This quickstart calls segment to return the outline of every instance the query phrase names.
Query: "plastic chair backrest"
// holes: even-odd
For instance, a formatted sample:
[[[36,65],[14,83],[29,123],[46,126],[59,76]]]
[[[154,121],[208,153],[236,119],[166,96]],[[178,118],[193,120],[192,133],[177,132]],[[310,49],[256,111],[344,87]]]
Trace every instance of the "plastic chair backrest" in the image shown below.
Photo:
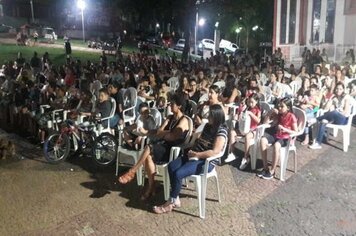
[[[270,87],[268,86],[263,86],[263,92],[265,96],[265,101],[268,102],[271,100],[272,96],[272,91]]]
[[[297,135],[295,136],[298,136],[304,133],[304,128],[305,130],[307,120],[306,117],[305,111],[297,107],[293,107],[293,112],[297,119],[298,131]]]
[[[213,84],[217,86],[221,89],[225,88],[226,84],[225,81],[218,81]]]
[[[135,116],[135,108],[137,104],[137,92],[135,88],[131,87],[129,88],[127,88],[124,93],[123,106],[123,110],[127,110],[132,109],[132,111],[129,111],[127,115],[131,116]]]
[[[188,105],[189,111],[187,111],[189,116],[193,118],[194,118],[194,117],[197,112],[197,104],[192,100],[188,100]]]
[[[150,108],[150,116],[152,116],[155,121],[156,127],[157,128],[159,128],[161,126],[162,120],[161,113],[155,108]]]
[[[198,103],[200,104],[205,102],[209,100],[208,94],[206,93],[202,95],[199,99]]]
[[[179,86],[179,78],[177,77],[170,77],[172,78],[168,79],[168,81],[167,81],[171,90],[175,91]]]
[[[293,96],[297,94],[298,91],[301,87],[301,82],[294,80],[296,81],[292,81],[289,85],[291,88],[293,95]]]
[[[110,116],[108,117],[113,117],[115,115],[116,109],[117,104],[116,103],[115,99],[111,97],[110,100],[110,101],[112,105],[110,113]]]
[[[261,116],[263,117],[264,116],[271,110],[271,106],[266,102],[264,101],[260,101]]]
[[[188,123],[189,129],[186,136],[185,141],[179,146],[183,148],[187,146],[190,142],[194,127],[193,121],[189,116],[185,115],[184,116],[188,119]]]

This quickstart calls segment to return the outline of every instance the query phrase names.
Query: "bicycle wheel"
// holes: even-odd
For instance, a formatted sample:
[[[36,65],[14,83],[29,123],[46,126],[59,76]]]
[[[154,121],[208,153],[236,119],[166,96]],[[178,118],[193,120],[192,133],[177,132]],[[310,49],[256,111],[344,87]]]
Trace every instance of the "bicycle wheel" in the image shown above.
[[[117,155],[117,142],[116,137],[108,133],[104,133],[100,135],[94,140],[94,142],[92,148],[92,155],[94,163],[98,166],[105,167],[103,166],[108,166],[114,163],[116,159]]]
[[[70,150],[70,140],[67,134],[54,134],[50,136],[49,136],[45,142],[44,145],[44,155],[46,160],[51,163],[57,163],[63,161],[68,157]]]

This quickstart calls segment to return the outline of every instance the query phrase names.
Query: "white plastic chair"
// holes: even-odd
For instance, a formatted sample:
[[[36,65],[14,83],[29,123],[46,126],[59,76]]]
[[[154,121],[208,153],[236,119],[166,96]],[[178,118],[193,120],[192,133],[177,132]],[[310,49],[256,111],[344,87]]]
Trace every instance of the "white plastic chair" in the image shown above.
[[[168,81],[167,81],[171,90],[174,91],[179,87],[179,78],[177,77],[170,77],[172,78],[168,79]]]
[[[300,88],[301,88],[301,84],[302,85],[300,81],[294,80],[296,81],[292,81],[289,85],[291,88],[293,96],[295,96]]]
[[[116,163],[116,175],[118,175],[118,170],[119,166],[123,163],[120,163],[120,157],[121,153],[126,155],[132,158],[135,164],[136,163],[137,163],[140,157],[144,150],[145,146],[147,142],[147,136],[142,137],[140,149],[138,150],[132,150],[126,149],[122,147],[122,130],[119,135],[119,143],[117,155],[118,155]],[[156,128],[159,128],[161,125],[161,116],[160,112],[156,109],[151,107],[150,112],[150,116],[152,116],[155,121],[156,125]],[[137,181],[137,185],[141,186],[144,184],[143,181],[143,166],[140,166],[136,173]],[[141,117],[139,116],[136,118],[138,119]]]
[[[177,158],[181,150],[189,146],[193,139],[192,137],[193,127],[193,122],[191,118],[187,116],[184,116],[188,119],[189,123],[189,130],[187,136],[184,143],[182,145],[173,147],[171,148],[170,153],[169,162],[167,163],[160,164],[156,164],[156,179],[161,179],[163,182],[164,190],[164,194],[165,200],[168,200],[169,196],[170,186],[170,181],[168,171],[168,163]]]
[[[258,152],[257,151],[259,148],[259,144],[260,140],[264,133],[265,127],[267,126],[262,124],[262,125],[257,126],[255,135],[253,140],[251,140],[251,142],[252,150],[250,147],[251,153],[250,157],[251,165],[251,169],[254,170],[256,169],[256,164],[258,156],[257,155]],[[261,101],[260,103],[261,115],[261,119],[271,110],[271,106],[266,102]]]
[[[110,113],[108,117],[103,117],[99,119],[100,123],[101,123],[98,128],[94,130],[97,136],[99,136],[101,134],[106,132],[111,134],[112,133],[110,125],[110,120],[113,116],[114,117],[116,110],[116,102],[114,98],[110,98],[110,100],[111,104],[112,104]],[[104,127],[103,122],[106,121],[107,121],[107,123]]]
[[[133,123],[136,117],[136,113],[135,110],[137,103],[137,91],[135,88],[131,87],[127,89],[126,89],[124,93],[123,115],[123,119],[124,123],[128,122],[129,124]]]
[[[195,185],[196,190],[198,194],[199,210],[199,214],[200,218],[205,218],[206,198],[206,194],[207,182],[209,178],[214,177],[216,182],[216,186],[218,195],[218,201],[221,202],[220,191],[217,172],[216,169],[216,165],[209,173],[208,171],[210,162],[217,160],[220,162],[220,158],[224,155],[228,140],[226,139],[222,150],[218,155],[210,157],[205,160],[204,169],[203,173],[199,175],[192,175],[188,177],[187,176],[187,180],[193,181]]]
[[[201,104],[209,100],[208,94],[206,93],[202,95],[199,99],[198,103]]]
[[[218,81],[213,84],[217,86],[221,89],[224,89],[226,85],[225,81]]]
[[[343,135],[343,151],[346,152],[348,151],[348,147],[350,144],[350,137],[352,122],[353,118],[356,114],[356,103],[355,99],[351,98],[350,99],[350,115],[349,113],[347,124],[343,125],[329,124],[326,125],[327,131],[327,137],[329,140],[330,134],[328,133],[332,133],[332,134],[335,138],[337,135],[337,131],[340,130],[342,131]]]
[[[271,88],[268,86],[262,86],[263,90],[262,92],[263,92],[265,98],[265,102],[269,103],[270,102],[271,102],[272,97],[273,97]]]
[[[294,153],[294,171],[296,174],[297,170],[297,155],[295,143],[296,141],[296,137],[303,134],[305,129],[307,120],[306,117],[305,111],[299,108],[295,107],[293,107],[293,112],[297,119],[298,125],[298,132],[295,134],[290,136],[286,147],[281,147],[280,154],[280,180],[283,181],[285,180],[285,175],[287,167],[289,155],[289,151]]]

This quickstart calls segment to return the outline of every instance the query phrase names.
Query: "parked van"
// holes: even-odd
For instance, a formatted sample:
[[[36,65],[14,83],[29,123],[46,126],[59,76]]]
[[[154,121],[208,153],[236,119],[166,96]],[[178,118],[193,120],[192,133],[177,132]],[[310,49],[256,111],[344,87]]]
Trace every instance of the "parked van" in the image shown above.
[[[43,39],[40,40],[42,41],[46,41],[50,43],[54,43],[58,38],[58,37],[54,31],[54,29],[49,27],[44,27],[46,28],[42,28],[42,30],[41,35]]]
[[[236,53],[234,52],[240,48],[236,45],[237,44],[231,42],[227,40],[222,39],[220,42],[219,47],[220,51],[223,51],[225,53]]]

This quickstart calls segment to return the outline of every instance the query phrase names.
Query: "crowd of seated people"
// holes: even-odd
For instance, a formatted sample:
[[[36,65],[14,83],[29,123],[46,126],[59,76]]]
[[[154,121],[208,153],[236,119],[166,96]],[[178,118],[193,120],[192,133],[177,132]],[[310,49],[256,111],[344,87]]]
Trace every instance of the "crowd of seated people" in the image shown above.
[[[0,78],[1,88],[0,99],[2,127],[10,127],[24,135],[36,137],[37,141],[44,143],[48,130],[47,124],[49,111],[41,111],[44,104],[51,108],[69,110],[68,118],[75,119],[80,115],[92,115],[99,112],[103,118],[108,116],[112,107],[110,97],[116,101],[115,115],[108,121],[111,128],[124,127],[124,141],[129,147],[137,150],[141,135],[147,135],[153,138],[145,147],[138,162],[127,172],[117,180],[124,185],[133,179],[137,170],[143,165],[148,178],[148,187],[142,196],[143,201],[154,195],[155,164],[168,161],[170,147],[184,143],[189,128],[187,116],[191,117],[196,129],[205,120],[207,124],[198,140],[191,149],[184,151],[180,157],[169,165],[169,173],[172,186],[170,202],[155,208],[155,213],[165,213],[180,205],[179,194],[183,178],[188,175],[200,173],[204,159],[219,152],[227,141],[228,162],[237,158],[233,155],[233,144],[237,137],[244,138],[245,144],[240,169],[244,170],[250,162],[250,144],[256,133],[256,128],[259,124],[267,122],[273,124],[260,140],[263,163],[263,170],[259,176],[269,180],[275,175],[280,148],[286,145],[286,141],[290,136],[298,131],[297,119],[293,113],[292,105],[298,106],[304,110],[308,119],[308,124],[305,130],[302,144],[314,149],[321,148],[327,123],[345,124],[351,109],[351,98],[356,96],[356,82],[353,78],[356,72],[352,70],[351,64],[342,67],[336,64],[301,65],[299,72],[293,67],[285,69],[271,62],[254,65],[254,59],[259,55],[229,55],[217,54],[210,58],[193,61],[183,64],[175,58],[167,56],[155,57],[139,53],[131,53],[124,57],[115,58],[110,62],[102,59],[99,64],[89,61],[85,63],[69,58],[59,67],[52,64],[50,55],[47,53],[40,59],[36,52],[29,62],[20,53],[16,61],[8,61],[2,66]],[[123,114],[125,103],[123,95],[127,88],[135,88],[137,92],[137,112],[143,120],[138,121],[132,126],[124,123]],[[153,107],[157,108],[161,113],[164,121],[156,131],[145,115],[148,109]],[[239,121],[243,113],[250,117],[249,131],[245,133],[238,132],[242,125]],[[269,103],[272,109],[266,116],[262,117],[260,105],[261,101]],[[267,156],[267,149],[270,145],[274,150],[272,166],[268,167]],[[171,88],[168,80],[173,77],[177,78],[179,85]],[[309,137],[313,125],[317,125],[316,133],[312,133],[313,138]],[[319,109],[325,110],[324,115],[317,117]],[[292,87],[292,83],[298,86]]]

